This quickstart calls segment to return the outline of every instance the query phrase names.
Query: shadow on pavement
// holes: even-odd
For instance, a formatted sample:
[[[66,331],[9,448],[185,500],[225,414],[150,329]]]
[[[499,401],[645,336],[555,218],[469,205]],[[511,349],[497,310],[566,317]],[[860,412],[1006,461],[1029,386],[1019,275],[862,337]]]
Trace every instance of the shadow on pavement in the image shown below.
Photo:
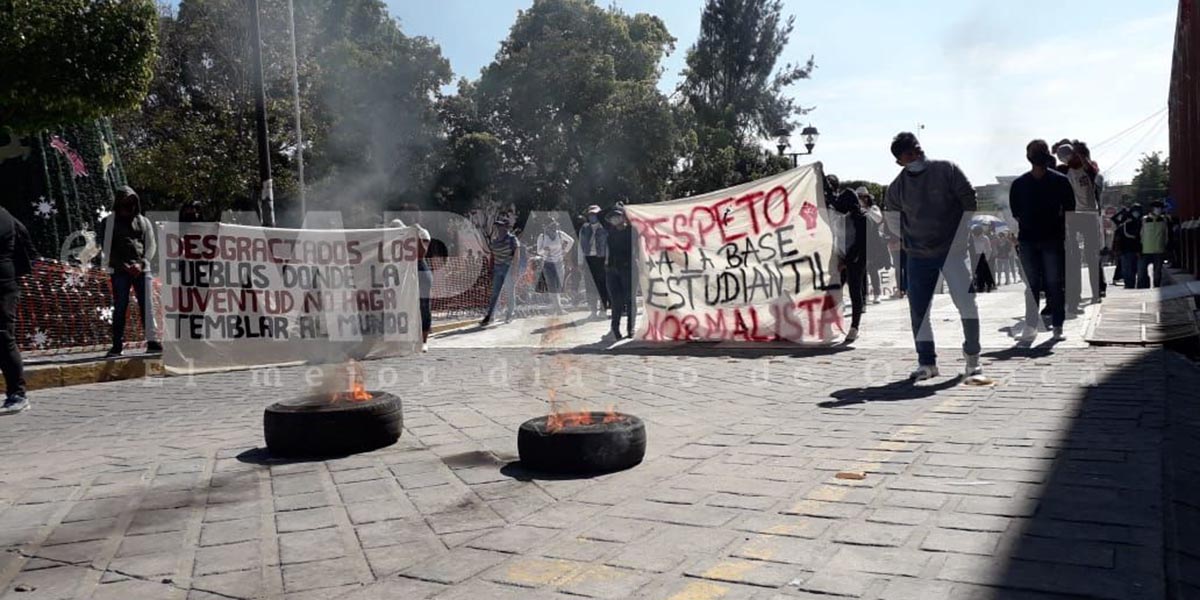
[[[349,455],[294,458],[285,458],[273,457],[265,446],[244,451],[236,456],[237,461],[244,463],[265,466],[317,462],[322,462],[335,459],[344,458]]]
[[[603,473],[580,473],[576,474],[552,473],[547,473],[530,470],[523,467],[520,461],[515,461],[507,464],[500,469],[500,473],[515,480],[523,482],[542,481],[558,481],[581,480],[593,479]]]
[[[1053,349],[1057,344],[1057,340],[1050,339],[1035,346],[1025,342],[1020,342],[1013,346],[1006,349],[982,353],[981,356],[995,360],[1009,360],[1019,358],[1042,358],[1050,356],[1054,354]]]
[[[892,382],[881,386],[848,388],[836,391],[829,395],[835,400],[820,402],[817,406],[821,408],[838,408],[870,402],[915,400],[930,397],[941,391],[951,389],[958,386],[962,382],[963,378],[961,374],[949,379],[935,384],[919,385],[908,379]]]

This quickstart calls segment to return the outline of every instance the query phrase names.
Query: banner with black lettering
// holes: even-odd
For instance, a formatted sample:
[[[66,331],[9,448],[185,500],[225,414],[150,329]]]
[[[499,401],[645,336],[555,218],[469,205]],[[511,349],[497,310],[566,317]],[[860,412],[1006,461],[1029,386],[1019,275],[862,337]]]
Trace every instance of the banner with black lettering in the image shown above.
[[[647,341],[829,341],[835,329],[842,331],[842,297],[834,239],[825,207],[820,162],[728,189],[663,203],[626,206],[626,211],[637,234],[639,283],[646,316],[641,321],[636,338]]]
[[[165,368],[171,373],[190,373],[283,364],[335,362],[409,354],[417,350],[421,340],[417,270],[419,244],[416,228],[360,230],[305,230],[266,228],[217,223],[164,223],[159,230],[159,268]]]

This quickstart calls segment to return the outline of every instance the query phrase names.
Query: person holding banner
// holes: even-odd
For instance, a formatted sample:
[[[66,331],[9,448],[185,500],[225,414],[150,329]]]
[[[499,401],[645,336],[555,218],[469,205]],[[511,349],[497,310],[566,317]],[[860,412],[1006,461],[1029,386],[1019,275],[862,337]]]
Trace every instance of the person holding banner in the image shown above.
[[[597,205],[590,205],[586,212],[586,220],[582,225],[579,231],[579,243],[587,265],[594,287],[587,287],[588,300],[592,318],[599,316],[609,308],[610,302],[605,279],[605,262],[607,254],[607,232],[600,218],[601,208]]]
[[[866,267],[867,215],[869,211],[864,209],[854,191],[841,187],[839,177],[830,173],[826,178],[827,187],[825,191],[828,205],[834,212],[835,221],[833,225],[837,253],[841,257],[844,270],[843,283],[848,285],[850,293],[852,314],[851,325],[845,334],[844,343],[851,343],[857,339],[866,301],[867,265]]]
[[[413,226],[417,230],[419,245],[418,259],[417,263],[418,267],[419,305],[422,329],[422,352],[428,352],[428,338],[432,330],[431,294],[433,282],[433,274],[427,257],[432,240],[430,232],[418,223],[421,215],[419,206],[410,203],[401,206],[401,210],[414,221]],[[405,227],[402,220],[393,220],[393,226]]]
[[[155,325],[152,293],[153,289],[152,265],[156,255],[156,237],[152,223],[142,212],[140,199],[132,188],[125,186],[117,191],[113,211],[99,224],[100,246],[107,257],[107,265],[110,269],[113,306],[112,346],[106,357],[114,357],[122,355],[131,286],[139,304],[145,328],[148,352],[162,352],[162,346],[158,339]]]
[[[938,376],[937,358],[929,314],[939,275],[944,277],[961,320],[964,334],[965,377],[974,377],[983,374],[980,362],[980,326],[976,302],[971,292],[971,273],[967,266],[966,236],[960,225],[977,206],[975,190],[960,168],[952,162],[927,159],[916,136],[908,131],[895,136],[890,149],[902,170],[889,186],[885,204],[886,223],[889,230],[900,237],[907,256],[907,271],[910,318],[919,364],[909,377],[915,382]]]
[[[618,204],[606,215],[606,225],[608,229],[608,255],[606,265],[606,279],[611,305],[611,325],[610,336],[615,340],[623,339],[620,330],[620,321],[623,313],[627,314],[627,336],[632,338],[635,330],[637,307],[634,297],[635,293],[633,273],[634,265],[633,259],[634,241],[633,230],[630,226],[623,205]]]

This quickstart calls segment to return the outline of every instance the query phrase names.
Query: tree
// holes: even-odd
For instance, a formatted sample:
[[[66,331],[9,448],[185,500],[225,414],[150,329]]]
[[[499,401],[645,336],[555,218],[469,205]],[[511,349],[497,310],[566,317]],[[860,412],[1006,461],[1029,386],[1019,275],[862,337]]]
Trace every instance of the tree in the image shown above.
[[[794,17],[782,18],[782,0],[708,0],[702,16],[700,37],[688,52],[684,78],[678,87],[684,102],[682,110],[690,124],[691,151],[684,157],[685,167],[675,186],[677,195],[691,195],[742,183],[777,171],[791,165],[758,144],[757,140],[771,135],[779,128],[792,129],[795,125],[794,118],[809,111],[784,94],[787,87],[810,76],[815,64],[812,58],[800,65],[786,64],[777,69],[779,59],[794,29]]]
[[[499,145],[499,161],[493,168],[501,202],[516,202],[524,208],[580,209],[592,203],[641,202],[663,199],[676,156],[676,118],[666,97],[657,90],[661,59],[673,49],[674,39],[659,18],[644,14],[628,15],[615,8],[602,9],[591,0],[535,0],[531,8],[520,13],[493,62],[485,68],[478,83],[461,87],[458,99],[442,113],[453,135],[488,133]],[[479,199],[459,198],[452,203],[463,205]]]
[[[4,50],[0,54],[0,127],[7,127],[20,134],[27,134],[55,126],[90,121],[135,107],[144,97],[151,79],[156,39],[157,16],[153,0],[113,0],[102,2],[87,0],[10,0],[0,5],[0,31],[4,32]]]
[[[1140,157],[1140,164],[1131,183],[1134,189],[1134,200],[1147,205],[1151,201],[1164,199],[1169,193],[1169,160],[1163,158],[1159,151]]]

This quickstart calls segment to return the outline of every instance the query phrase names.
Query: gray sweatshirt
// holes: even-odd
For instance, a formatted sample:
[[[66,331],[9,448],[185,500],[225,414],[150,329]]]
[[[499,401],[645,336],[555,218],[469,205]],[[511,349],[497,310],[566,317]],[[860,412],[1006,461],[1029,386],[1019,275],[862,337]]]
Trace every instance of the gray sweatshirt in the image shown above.
[[[946,255],[954,242],[965,214],[976,211],[976,192],[958,165],[948,161],[927,160],[927,169],[916,175],[903,171],[893,180],[887,191],[884,208],[885,222],[889,231],[902,239],[904,249],[910,257],[932,258]]]

